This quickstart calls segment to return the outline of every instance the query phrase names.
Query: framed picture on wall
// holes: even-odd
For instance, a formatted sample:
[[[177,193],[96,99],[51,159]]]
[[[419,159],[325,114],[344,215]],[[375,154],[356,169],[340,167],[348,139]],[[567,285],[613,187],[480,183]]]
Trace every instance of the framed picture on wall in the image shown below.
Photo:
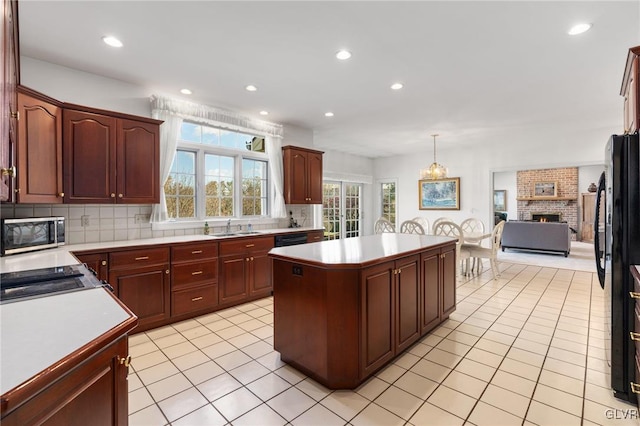
[[[543,181],[539,182],[534,182],[533,191],[533,197],[557,197],[557,182]]]
[[[426,180],[419,180],[419,210],[460,210],[460,178],[446,178],[448,179]]]
[[[494,211],[506,211],[506,190],[494,190]]]

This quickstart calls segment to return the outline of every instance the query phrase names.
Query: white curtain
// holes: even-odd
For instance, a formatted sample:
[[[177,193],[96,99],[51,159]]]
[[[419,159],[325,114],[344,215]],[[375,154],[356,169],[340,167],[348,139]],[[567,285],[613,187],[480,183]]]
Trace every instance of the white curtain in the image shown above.
[[[269,162],[269,167],[272,179],[271,202],[271,216],[274,218],[286,218],[287,216],[283,193],[283,184],[284,180],[283,171],[282,144],[282,139],[278,137],[266,136],[265,141]]]
[[[164,184],[170,173],[172,164],[176,153],[177,141],[183,119],[165,110],[152,109],[152,117],[158,119],[165,121],[160,127],[160,203],[153,205],[150,220],[152,222],[163,222],[169,219],[167,211],[166,199],[164,189]]]

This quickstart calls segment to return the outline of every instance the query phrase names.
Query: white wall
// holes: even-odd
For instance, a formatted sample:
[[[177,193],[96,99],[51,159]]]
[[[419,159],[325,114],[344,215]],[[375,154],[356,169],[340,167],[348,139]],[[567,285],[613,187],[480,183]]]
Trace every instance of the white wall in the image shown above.
[[[426,216],[430,222],[439,217],[445,216],[459,222],[470,216],[478,217],[486,224],[493,224],[492,204],[493,200],[493,172],[507,172],[511,171],[572,166],[576,167],[593,166],[593,170],[602,169],[604,162],[604,148],[609,135],[616,132],[619,126],[611,125],[594,134],[575,129],[564,134],[542,128],[532,129],[522,134],[512,134],[511,129],[495,130],[494,138],[476,146],[466,146],[464,141],[455,141],[455,146],[448,146],[444,141],[437,146],[438,162],[448,167],[450,177],[461,177],[460,210],[419,210],[418,197],[419,170],[426,167],[433,161],[433,151],[413,152],[406,155],[386,158],[378,158],[374,160],[374,175],[376,179],[391,178],[398,178],[398,223],[416,216]],[[515,200],[509,197],[508,202],[508,210],[512,209]],[[588,171],[586,180],[593,179],[594,171]],[[587,189],[582,183],[580,190]]]

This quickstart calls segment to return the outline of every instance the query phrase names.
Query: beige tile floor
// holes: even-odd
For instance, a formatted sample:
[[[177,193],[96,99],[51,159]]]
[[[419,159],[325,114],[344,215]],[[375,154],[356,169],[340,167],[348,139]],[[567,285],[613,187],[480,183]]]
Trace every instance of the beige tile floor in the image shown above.
[[[604,353],[603,294],[593,272],[519,264],[501,263],[502,276],[495,282],[488,267],[482,274],[458,279],[456,312],[444,323],[354,391],[331,391],[282,362],[273,348],[273,299],[267,298],[130,337],[130,350],[133,360],[129,378],[129,425],[355,425],[639,425],[636,406],[614,399],[608,387],[609,376]]]

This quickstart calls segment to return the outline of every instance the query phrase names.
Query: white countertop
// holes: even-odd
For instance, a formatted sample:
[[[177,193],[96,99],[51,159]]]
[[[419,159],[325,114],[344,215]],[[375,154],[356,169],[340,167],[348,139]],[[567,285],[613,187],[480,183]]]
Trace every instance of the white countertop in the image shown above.
[[[293,246],[273,248],[269,253],[277,257],[284,257],[311,263],[319,263],[329,265],[360,265],[386,258],[457,240],[454,238],[443,236],[424,235],[393,233],[384,233],[382,234],[319,242]]]
[[[13,272],[32,269],[70,265],[80,263],[71,253],[90,250],[108,250],[114,248],[130,247],[148,245],[204,241],[204,240],[213,241],[243,237],[255,237],[285,233],[306,232],[318,229],[311,227],[302,228],[285,228],[262,230],[255,234],[219,237],[212,235],[189,235],[117,241],[66,245],[58,248],[0,257],[0,273]]]
[[[0,354],[0,394],[4,394],[62,359],[131,317],[103,288],[92,288],[68,293],[8,303],[0,304],[0,333],[1,337]]]

